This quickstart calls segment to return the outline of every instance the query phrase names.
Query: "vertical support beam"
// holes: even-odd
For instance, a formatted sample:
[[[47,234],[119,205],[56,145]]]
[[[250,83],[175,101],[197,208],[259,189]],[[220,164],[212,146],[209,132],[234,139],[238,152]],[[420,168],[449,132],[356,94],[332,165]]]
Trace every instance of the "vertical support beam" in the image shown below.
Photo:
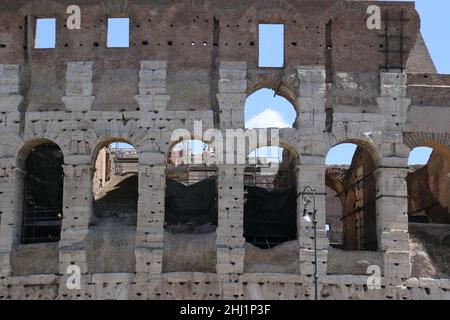
[[[411,274],[411,268],[408,223],[408,206],[406,178],[408,171],[407,159],[410,151],[403,143],[403,135],[400,128],[407,122],[407,110],[412,100],[406,98],[407,80],[407,74],[401,73],[380,72],[380,96],[377,100],[380,111],[385,117],[384,128],[381,134],[381,142],[378,148],[380,153],[379,168],[375,172],[377,187],[377,199],[376,203],[377,219],[378,248],[384,252],[384,276],[392,280],[409,278]]]
[[[241,274],[244,270],[244,264],[245,250],[244,248],[245,240],[243,236],[244,232],[243,222],[244,218],[244,165],[230,165],[222,164],[218,166],[218,219],[217,238],[216,242],[217,246],[217,273],[222,274]]]
[[[18,169],[4,161],[1,161],[0,168],[0,276],[7,276],[11,273],[10,256],[13,246],[20,243],[21,231],[22,209],[24,178],[25,172],[19,169]]]
[[[317,269],[319,275],[327,275],[328,248],[329,244],[325,228],[326,220],[326,207],[325,203],[326,199],[325,174],[326,170],[325,161],[325,157],[302,156],[300,160],[300,164],[298,168],[297,185],[299,193],[303,193],[305,187],[310,186],[314,188],[316,192],[315,201],[317,213],[316,215],[317,221],[317,252],[318,262]],[[298,223],[298,235],[300,246],[300,273],[303,275],[313,275],[314,271],[314,235],[313,224],[305,221],[302,218],[305,207],[302,201],[303,194],[301,194],[297,201]],[[312,204],[306,208],[309,212],[313,209]],[[312,194],[310,198],[312,201]]]
[[[166,185],[164,155],[156,153],[139,154],[139,191],[138,210],[135,251],[136,263],[136,273],[144,273],[156,275],[162,273],[162,262],[164,239],[165,185]]]
[[[69,265],[78,265],[83,273],[87,273],[88,269],[86,257],[86,250],[83,242],[89,231],[89,224],[93,215],[93,184],[92,180],[93,176],[93,168],[91,164],[85,164],[85,161],[77,162],[78,156],[68,157],[65,158],[64,174],[63,215],[61,238],[59,245],[59,265],[61,274],[65,274],[66,270]]]
[[[92,81],[93,73],[93,62],[67,62],[66,81],[66,89],[65,91],[66,95],[62,99],[67,111],[82,112],[91,111],[92,104],[95,98],[92,94],[93,92],[93,85]]]
[[[247,66],[246,62],[226,62],[221,62],[219,72],[220,76],[219,85],[219,94],[216,95],[219,103],[220,115],[220,128],[224,129],[235,128],[244,128],[244,109],[247,96],[247,82],[246,78],[247,74]]]

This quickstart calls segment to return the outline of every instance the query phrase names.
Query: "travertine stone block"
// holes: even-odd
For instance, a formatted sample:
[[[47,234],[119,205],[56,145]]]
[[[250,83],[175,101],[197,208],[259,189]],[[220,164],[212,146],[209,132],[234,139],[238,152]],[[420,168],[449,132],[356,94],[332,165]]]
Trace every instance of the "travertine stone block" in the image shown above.
[[[93,62],[67,62],[66,81],[66,87],[65,91],[66,95],[62,99],[67,111],[78,112],[86,112],[91,110],[91,107],[95,98],[93,95],[93,85],[92,81],[93,75]]]

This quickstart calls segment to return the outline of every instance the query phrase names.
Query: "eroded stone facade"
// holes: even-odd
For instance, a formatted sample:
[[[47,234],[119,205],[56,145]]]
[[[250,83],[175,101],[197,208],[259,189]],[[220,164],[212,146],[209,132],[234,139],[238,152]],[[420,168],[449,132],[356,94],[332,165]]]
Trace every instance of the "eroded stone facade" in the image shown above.
[[[318,266],[320,299],[450,299],[450,280],[411,278],[411,255],[408,229],[407,162],[410,149],[424,145],[450,147],[450,76],[420,73],[434,70],[419,31],[419,17],[412,3],[379,2],[381,9],[393,16],[403,11],[408,20],[404,27],[404,70],[380,69],[384,62],[382,30],[368,30],[365,20],[368,2],[331,0],[169,1],[78,1],[82,11],[82,29],[73,31],[65,28],[66,9],[73,1],[58,0],[4,1],[0,4],[0,175],[0,299],[261,299],[313,299],[314,256],[311,224],[298,219],[298,274],[244,273],[245,241],[243,234],[243,215],[244,197],[243,165],[218,165],[218,218],[215,273],[163,273],[164,225],[165,160],[173,144],[170,140],[173,130],[184,128],[193,132],[193,122],[201,119],[204,128],[243,128],[245,98],[259,88],[272,88],[292,102],[298,114],[294,128],[280,130],[280,144],[299,155],[296,186],[300,192],[309,185],[315,186],[318,215]],[[330,148],[342,142],[353,142],[366,147],[375,162],[376,222],[377,247],[382,263],[381,289],[372,290],[367,287],[368,275],[332,275],[328,273],[329,243],[325,229],[326,173],[325,158]],[[122,273],[90,272],[86,240],[93,215],[93,171],[98,151],[116,139],[134,144],[139,156],[139,195],[137,225],[135,231],[133,270]],[[24,275],[14,265],[16,250],[22,248],[20,239],[23,195],[24,161],[30,151],[44,141],[56,142],[64,154],[64,191],[62,232],[58,247],[42,245],[35,250],[58,250],[57,254],[48,254],[55,262]],[[258,23],[285,23],[285,68],[258,68]],[[106,48],[106,21],[108,17],[131,17],[130,48]],[[32,49],[35,17],[57,17],[57,49]],[[81,291],[66,288],[67,267],[74,264],[82,268]],[[391,56],[388,64],[398,64],[399,57]],[[304,210],[300,200],[297,211],[300,218]],[[331,35],[332,47],[327,47],[327,31]],[[31,259],[40,259],[35,255],[24,255]]]

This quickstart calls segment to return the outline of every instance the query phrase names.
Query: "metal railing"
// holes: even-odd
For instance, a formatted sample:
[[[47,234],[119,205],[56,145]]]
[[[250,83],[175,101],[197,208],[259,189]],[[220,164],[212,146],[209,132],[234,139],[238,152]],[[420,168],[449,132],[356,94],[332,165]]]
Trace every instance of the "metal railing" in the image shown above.
[[[62,224],[62,215],[61,208],[48,207],[28,206],[25,211],[22,227],[22,242],[26,244],[32,243],[49,242],[56,242],[60,240],[60,232]]]

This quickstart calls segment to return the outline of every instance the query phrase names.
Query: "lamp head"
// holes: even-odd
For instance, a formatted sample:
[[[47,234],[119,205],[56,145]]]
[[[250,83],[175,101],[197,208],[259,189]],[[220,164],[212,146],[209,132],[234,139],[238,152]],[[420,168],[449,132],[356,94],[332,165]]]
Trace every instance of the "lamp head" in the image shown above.
[[[311,223],[312,222],[310,214],[307,211],[305,207],[303,217],[302,216],[301,220],[307,223]]]

